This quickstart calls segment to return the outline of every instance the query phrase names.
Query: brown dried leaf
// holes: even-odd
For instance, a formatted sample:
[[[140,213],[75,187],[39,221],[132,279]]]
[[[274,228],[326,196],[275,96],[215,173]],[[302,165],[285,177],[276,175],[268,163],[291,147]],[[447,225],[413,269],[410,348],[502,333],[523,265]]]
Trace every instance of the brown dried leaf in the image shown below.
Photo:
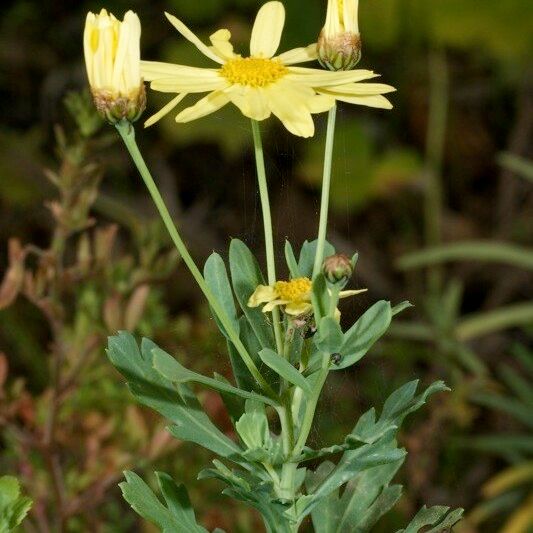
[[[144,284],[139,286],[135,289],[128,302],[125,313],[125,326],[128,331],[133,331],[137,326],[144,312],[147,300],[150,292],[150,287],[146,284]]]
[[[98,262],[107,262],[110,258],[115,242],[118,230],[118,225],[111,225],[105,228],[100,228],[95,231],[94,242],[94,254]]]
[[[122,329],[123,321],[122,298],[118,292],[116,292],[109,296],[104,303],[103,316],[104,323],[108,330],[112,332]]]
[[[4,309],[10,306],[15,300],[22,287],[25,272],[24,268],[24,264],[26,253],[17,239],[10,239],[8,245],[9,266],[6,272],[3,280],[0,286],[0,309]]]

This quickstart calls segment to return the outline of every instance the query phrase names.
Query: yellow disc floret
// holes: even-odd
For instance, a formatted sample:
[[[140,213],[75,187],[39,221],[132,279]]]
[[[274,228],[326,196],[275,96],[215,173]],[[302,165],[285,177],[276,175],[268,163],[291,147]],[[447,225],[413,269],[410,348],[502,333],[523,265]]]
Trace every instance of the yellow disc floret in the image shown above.
[[[277,81],[288,73],[288,69],[280,61],[264,58],[248,57],[246,58],[235,58],[228,61],[221,67],[220,74],[231,83],[253,87],[265,87]]]
[[[298,278],[289,281],[277,281],[274,287],[281,300],[285,300],[291,302],[301,301],[310,298],[310,292],[312,287],[312,283],[310,279],[306,277]]]

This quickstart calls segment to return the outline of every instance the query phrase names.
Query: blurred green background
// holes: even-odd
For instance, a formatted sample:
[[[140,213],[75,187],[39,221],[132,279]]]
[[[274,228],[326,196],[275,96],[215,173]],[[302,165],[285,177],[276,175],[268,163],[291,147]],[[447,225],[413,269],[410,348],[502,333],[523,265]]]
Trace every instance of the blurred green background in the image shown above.
[[[533,436],[532,271],[533,5],[530,0],[360,0],[363,67],[380,72],[382,81],[397,87],[391,112],[340,104],[336,142],[329,239],[344,253],[360,252],[355,284],[370,291],[342,309],[347,322],[377,299],[410,300],[416,307],[404,314],[378,348],[356,370],[330,379],[314,439],[322,443],[338,442],[360,412],[412,377],[445,379],[454,391],[431,402],[402,436],[410,456],[402,475],[408,489],[396,512],[379,526],[384,533],[401,526],[422,502],[466,507],[467,519],[458,532],[533,532]],[[229,372],[223,344],[188,273],[173,255],[145,191],[115,133],[95,120],[83,99],[71,93],[86,88],[81,39],[86,12],[104,7],[119,16],[131,8],[142,18],[142,57],[201,66],[209,63],[165,21],[164,10],[184,20],[204,39],[221,26],[231,29],[236,49],[245,53],[251,25],[260,1],[250,0],[64,2],[17,0],[2,2],[0,28],[0,276],[21,278],[16,290],[4,280],[0,294],[0,394],[0,473],[17,474],[35,503],[26,526],[27,531],[142,531],[144,527],[122,501],[116,484],[122,468],[163,469],[189,484],[194,504],[205,526],[245,532],[260,528],[254,513],[230,507],[215,482],[195,481],[196,471],[211,458],[189,445],[170,445],[156,416],[135,407],[120,378],[104,359],[105,334],[127,325],[179,353],[198,371]],[[212,116],[180,126],[169,116],[149,130],[136,129],[143,151],[196,258],[202,262],[213,249],[225,255],[230,237],[240,237],[262,257],[262,228],[248,121],[229,106]],[[263,124],[279,264],[282,269],[284,238],[297,246],[316,235],[325,117],[316,117],[317,135],[309,141],[292,137],[273,119]],[[286,0],[287,21],[281,49],[313,43],[323,23],[326,0]],[[231,430],[217,396],[203,395],[208,410],[222,427]],[[22,261],[8,258],[8,240],[13,237],[32,246]],[[149,92],[147,116],[166,102],[162,95]],[[58,391],[63,366],[77,379]],[[60,258],[61,268],[48,277],[49,258]],[[45,298],[35,298],[38,283],[47,286]],[[110,223],[119,226],[112,238],[104,234]],[[49,432],[51,405],[55,414],[51,440]],[[58,197],[62,212],[49,210]],[[91,268],[82,268],[91,248]]]

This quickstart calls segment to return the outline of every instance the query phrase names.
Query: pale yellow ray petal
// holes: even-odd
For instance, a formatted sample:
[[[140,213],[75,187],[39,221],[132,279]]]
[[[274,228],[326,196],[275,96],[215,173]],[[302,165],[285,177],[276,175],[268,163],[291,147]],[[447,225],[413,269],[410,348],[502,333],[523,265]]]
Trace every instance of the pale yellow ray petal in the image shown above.
[[[352,104],[361,105],[369,107],[385,109],[392,109],[393,107],[390,101],[386,98],[380,95],[351,96],[339,95],[341,94],[328,93],[336,98],[336,100]],[[321,93],[328,94],[327,90],[316,89]]]
[[[226,29],[221,29],[216,32],[210,36],[210,40],[213,46],[211,48],[216,54],[222,57],[227,60],[234,58],[236,55],[233,51],[233,46],[230,41],[231,37],[230,31]]]
[[[341,71],[335,72],[309,68],[291,66],[286,78],[298,83],[313,87],[318,87],[337,86],[346,83],[356,82],[377,77],[378,75],[371,71],[365,70]]]
[[[259,121],[265,120],[272,114],[268,104],[268,100],[264,90],[265,89],[239,85],[233,85],[227,92],[232,103],[238,107],[242,114],[249,118]]]
[[[212,72],[207,71],[201,76],[186,76],[167,78],[157,79],[151,82],[151,89],[162,92],[187,93],[198,93],[212,91],[222,89],[229,86],[229,82],[220,76],[216,71]]]
[[[186,76],[190,77],[195,76],[202,76],[206,72],[219,72],[219,69],[212,69],[175,64],[163,62],[142,60],[141,63],[141,75],[145,81],[152,81],[156,79],[178,77]]]
[[[286,129],[295,135],[307,138],[314,135],[314,123],[310,112],[306,104],[306,98],[302,98],[302,91],[298,91],[293,85],[294,84],[278,82],[266,88],[265,92],[268,97],[269,106],[275,116],[282,122]]]
[[[165,15],[170,22],[178,31],[184,37],[197,47],[199,51],[209,58],[216,62],[221,64],[225,61],[214,52],[197,37],[186,25],[174,16],[169,14],[170,13],[165,13]]]
[[[275,57],[285,65],[290,65],[316,60],[318,57],[317,48],[317,44],[313,43],[306,47],[302,47],[293,49],[283,53]]]
[[[306,101],[309,111],[314,114],[329,111],[335,104],[335,98],[328,95],[321,95],[315,95],[311,98]]]
[[[187,94],[188,93],[182,93],[184,94],[179,94],[175,97],[155,114],[145,121],[144,126],[146,128],[154,124],[166,115],[175,108],[178,103],[180,103]]]
[[[396,88],[386,84],[370,83],[351,83],[335,86],[331,86],[327,88],[328,92],[345,95],[354,96],[359,96],[383,94],[391,93],[396,91]]]
[[[369,290],[365,288],[366,289],[353,290],[340,291],[339,296],[341,298],[346,298],[360,294],[368,291]]]
[[[312,311],[312,305],[307,302],[293,302],[286,305],[284,310],[288,314],[292,316],[296,316],[308,313]]]
[[[270,58],[274,56],[279,46],[285,21],[285,9],[282,3],[278,1],[271,1],[264,4],[260,9],[256,17],[252,31],[250,46],[250,52],[251,56]]]
[[[189,122],[208,115],[216,111],[228,103],[229,99],[227,95],[224,91],[215,91],[200,100],[194,105],[181,111],[176,117],[176,122],[184,123]]]
[[[288,302],[285,300],[278,299],[270,302],[265,305],[262,310],[264,312],[271,312],[274,308],[278,306],[287,304]]]
[[[278,295],[274,288],[274,287],[266,285],[258,285],[256,289],[249,299],[247,303],[248,307],[257,307],[262,304],[269,302],[276,299]]]

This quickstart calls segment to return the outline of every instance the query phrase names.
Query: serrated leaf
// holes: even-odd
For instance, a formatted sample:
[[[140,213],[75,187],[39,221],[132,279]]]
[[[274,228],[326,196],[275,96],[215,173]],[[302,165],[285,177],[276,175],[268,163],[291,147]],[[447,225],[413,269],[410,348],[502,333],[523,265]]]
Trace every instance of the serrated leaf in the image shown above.
[[[181,383],[196,382],[214,390],[237,396],[246,399],[253,399],[273,406],[277,405],[272,400],[260,394],[239,389],[225,382],[204,376],[188,369],[184,367],[175,359],[170,355],[158,347],[152,349],[153,363],[154,368],[167,380],[174,383]]]
[[[125,472],[126,481],[119,484],[125,499],[140,516],[158,526],[163,533],[208,533],[208,530],[197,524],[185,487],[177,484],[166,474],[158,473],[158,480],[166,502],[167,506],[163,505],[147,484],[135,473],[129,471]]]
[[[450,507],[440,506],[436,506],[429,508],[425,506],[420,510],[415,517],[406,528],[398,531],[397,533],[417,533],[423,528],[427,526],[433,526],[431,530],[426,530],[426,533],[438,533],[450,528],[460,520],[463,513],[463,509],[457,509],[448,514]]]
[[[272,350],[268,349],[263,349],[259,354],[261,360],[283,378],[294,385],[299,387],[304,390],[305,393],[309,394],[311,390],[309,383],[301,373],[285,359]]]
[[[15,477],[9,476],[2,476],[0,479],[0,533],[9,533],[15,530],[25,518],[31,507],[33,502],[30,498],[22,495],[19,481]]]
[[[133,336],[125,332],[121,332],[116,336],[110,337],[108,343],[108,355],[112,363],[126,378],[131,391],[140,403],[157,411],[174,424],[168,429],[174,436],[182,440],[194,442],[223,457],[231,458],[239,455],[241,448],[220,431],[211,421],[190,389],[185,384],[175,385],[166,379],[153,368],[152,351],[158,346],[148,339],[143,339],[141,351]]]

